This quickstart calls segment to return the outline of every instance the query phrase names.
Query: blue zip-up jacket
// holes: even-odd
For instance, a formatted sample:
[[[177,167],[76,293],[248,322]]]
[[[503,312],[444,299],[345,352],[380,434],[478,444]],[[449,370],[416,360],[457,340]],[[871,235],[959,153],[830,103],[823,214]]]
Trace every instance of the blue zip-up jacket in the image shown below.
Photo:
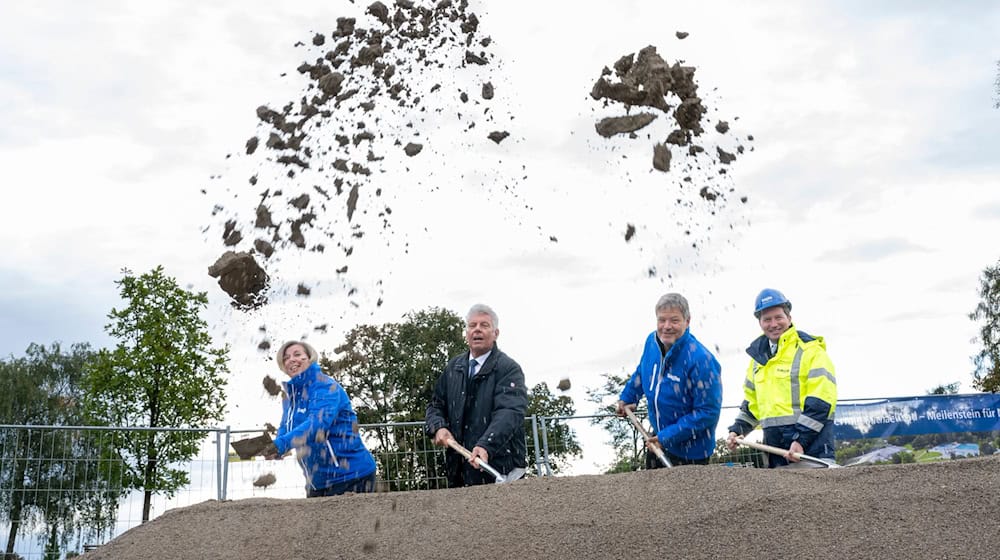
[[[375,460],[356,432],[357,418],[346,392],[341,385],[321,371],[317,362],[313,362],[306,370],[284,383],[287,398],[283,402],[283,416],[274,444],[281,455],[292,448],[296,448],[296,457],[305,475],[307,489],[321,490],[336,484],[369,476],[377,470]]]
[[[714,355],[697,340],[688,328],[665,354],[655,331],[648,336],[639,364],[618,398],[626,404],[636,404],[643,395],[647,400],[650,422],[663,448],[675,456],[687,459],[705,459],[713,454],[715,447],[715,432],[719,420],[722,400],[721,367]]]

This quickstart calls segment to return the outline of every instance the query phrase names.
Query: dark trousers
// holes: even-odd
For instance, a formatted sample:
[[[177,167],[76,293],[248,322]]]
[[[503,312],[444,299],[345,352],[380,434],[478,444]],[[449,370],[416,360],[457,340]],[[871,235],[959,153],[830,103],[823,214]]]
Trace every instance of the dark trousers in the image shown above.
[[[664,454],[673,466],[686,465],[705,465],[709,464],[709,458],[699,459],[687,459],[676,456],[664,450]],[[645,469],[652,469],[665,468],[659,458],[647,448],[645,460]]]
[[[369,493],[374,492],[375,488],[376,475],[374,472],[366,477],[358,478],[335,484],[327,488],[315,490],[307,490],[307,498],[323,497],[341,495],[347,492],[362,493]]]

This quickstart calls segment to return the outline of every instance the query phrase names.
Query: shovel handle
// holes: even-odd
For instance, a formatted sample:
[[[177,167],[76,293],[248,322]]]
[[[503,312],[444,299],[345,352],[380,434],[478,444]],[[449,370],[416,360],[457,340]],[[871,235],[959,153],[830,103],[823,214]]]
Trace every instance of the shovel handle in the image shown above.
[[[640,422],[631,409],[626,406],[624,409],[629,419],[638,431],[644,436],[644,440],[648,439],[650,435],[641,424]],[[662,450],[658,445],[650,445],[648,441],[646,443],[646,447],[652,450],[653,452],[664,466],[669,468],[673,466]]]
[[[447,440],[447,445],[462,455],[468,460],[471,460],[472,456],[471,452],[452,438]],[[481,459],[478,459],[479,466],[493,476],[496,480],[504,480],[504,476],[502,475],[487,463]]]
[[[785,449],[765,444],[745,440],[742,436],[736,438],[737,443],[756,449],[784,457],[790,451]],[[794,452],[790,453],[795,458],[821,464],[827,467],[833,467],[830,462],[825,460],[802,453]]]

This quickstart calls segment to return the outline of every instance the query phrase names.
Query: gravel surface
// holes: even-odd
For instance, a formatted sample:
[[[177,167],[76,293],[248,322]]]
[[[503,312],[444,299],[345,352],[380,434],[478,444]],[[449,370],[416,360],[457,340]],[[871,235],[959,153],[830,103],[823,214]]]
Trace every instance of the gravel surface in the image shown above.
[[[84,556],[88,559],[299,559],[342,558],[399,559],[472,558],[476,559],[751,558],[874,558],[981,559],[995,557],[1000,545],[1000,456],[937,463],[800,470],[773,470],[717,466],[676,468],[620,474],[525,479],[509,485],[385,494],[354,495],[306,500],[253,499],[225,502],[210,501],[171,511]]]

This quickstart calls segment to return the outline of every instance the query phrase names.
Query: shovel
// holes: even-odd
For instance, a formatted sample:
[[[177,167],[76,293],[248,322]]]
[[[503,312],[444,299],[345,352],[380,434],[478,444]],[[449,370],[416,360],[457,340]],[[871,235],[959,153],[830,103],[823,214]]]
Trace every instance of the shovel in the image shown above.
[[[646,447],[650,449],[657,457],[664,466],[668,468],[672,467],[673,465],[665,455],[661,447],[656,443],[652,443],[648,441],[651,436],[641,424],[631,409],[626,407],[625,411],[629,419],[635,427],[643,436],[646,443]]]
[[[526,471],[522,468],[514,468],[506,477],[480,458],[478,461],[479,466],[493,476],[496,484],[502,484],[509,483],[521,478]],[[447,445],[469,460],[472,456],[471,452],[453,439],[448,439]]]
[[[741,437],[736,438],[737,443],[756,449],[784,457],[788,452],[788,450],[760,443],[748,441]],[[841,468],[835,461],[828,459],[823,459],[815,457],[802,453],[792,453],[793,457],[822,465],[828,468]]]

